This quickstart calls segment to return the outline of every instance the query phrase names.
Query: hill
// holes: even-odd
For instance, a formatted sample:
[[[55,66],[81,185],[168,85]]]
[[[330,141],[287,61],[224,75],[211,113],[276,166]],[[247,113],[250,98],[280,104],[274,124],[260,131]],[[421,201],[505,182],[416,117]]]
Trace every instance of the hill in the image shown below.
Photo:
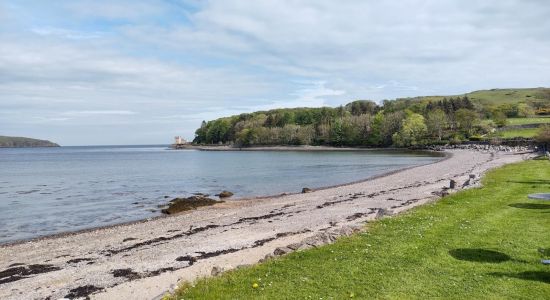
[[[0,148],[12,148],[35,147],[59,147],[59,145],[55,143],[45,140],[36,139],[23,137],[16,137],[0,136]]]
[[[468,140],[495,139],[507,137],[496,131],[506,126],[514,118],[523,118],[524,120],[511,123],[530,125],[547,123],[546,118],[550,113],[550,88],[533,88],[531,89],[497,89],[476,91],[462,95],[446,96],[423,96],[390,100],[385,100],[380,104],[367,100],[357,100],[340,107],[300,108],[277,109],[237,115],[201,123],[201,127],[196,130],[195,144],[232,144],[240,146],[261,145],[318,145],[379,147],[390,146],[405,147],[444,143],[457,143]],[[531,129],[533,135],[537,129]]]

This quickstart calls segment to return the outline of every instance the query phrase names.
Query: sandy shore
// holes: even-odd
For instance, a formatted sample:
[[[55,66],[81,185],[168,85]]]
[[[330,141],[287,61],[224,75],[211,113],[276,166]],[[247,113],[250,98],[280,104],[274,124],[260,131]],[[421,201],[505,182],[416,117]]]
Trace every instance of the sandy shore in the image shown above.
[[[396,213],[438,198],[437,194],[454,179],[460,188],[468,179],[470,174],[475,174],[477,178],[489,169],[528,158],[530,154],[452,150],[451,157],[437,163],[413,168],[362,182],[315,191],[311,193],[248,200],[232,201],[171,217],[95,230],[0,247],[0,299],[49,299],[89,297],[93,299],[153,299],[176,286],[179,281],[188,281],[209,275],[213,266],[218,266],[228,269],[242,265],[255,263],[278,247],[301,241],[320,232],[348,225],[357,225],[373,219],[382,208]]]

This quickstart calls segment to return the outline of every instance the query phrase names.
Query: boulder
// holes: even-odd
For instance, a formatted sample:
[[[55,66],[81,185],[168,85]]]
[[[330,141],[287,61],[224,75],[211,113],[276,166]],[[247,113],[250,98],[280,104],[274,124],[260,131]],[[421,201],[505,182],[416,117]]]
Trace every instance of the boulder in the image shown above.
[[[170,201],[167,208],[161,210],[161,212],[165,214],[174,214],[179,212],[191,210],[203,206],[208,206],[223,202],[224,201],[219,201],[209,198],[202,196],[192,196],[187,198],[176,198]]]
[[[449,188],[451,189],[455,189],[456,187],[457,182],[456,181],[451,179],[449,184]]]
[[[313,191],[312,189],[305,187],[303,188],[302,189],[302,193],[309,193]]]
[[[216,276],[222,273],[224,270],[223,268],[218,266],[214,266],[211,271],[211,276]]]
[[[220,198],[226,198],[230,197],[234,195],[232,192],[224,190],[225,191],[223,191],[218,194],[215,195],[219,197]]]
[[[293,250],[287,247],[279,247],[275,249],[273,253],[275,256],[279,256],[287,254],[293,252]]]

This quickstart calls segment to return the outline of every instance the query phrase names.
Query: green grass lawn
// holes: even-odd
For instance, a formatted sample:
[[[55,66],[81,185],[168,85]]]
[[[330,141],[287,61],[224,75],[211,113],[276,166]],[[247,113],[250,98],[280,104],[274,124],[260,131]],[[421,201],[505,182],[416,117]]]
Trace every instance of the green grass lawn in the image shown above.
[[[550,116],[548,117],[543,117],[523,118],[508,118],[508,124],[506,125],[517,125],[536,124],[545,124],[550,123]]]
[[[499,134],[502,138],[511,138],[518,137],[531,138],[537,135],[539,130],[539,128],[524,128],[522,129],[511,129],[500,131]]]
[[[193,285],[182,286],[170,299],[374,299],[420,299],[433,298],[458,299],[550,299],[550,267],[540,264],[540,258],[550,257],[550,202],[528,200],[527,193],[550,191],[550,162],[546,160],[534,160],[499,168],[486,175],[483,188],[467,190],[445,198],[435,203],[416,208],[402,215],[370,223],[367,232],[341,239],[334,244],[315,249],[298,252],[248,268],[228,272],[219,277],[200,280]]]

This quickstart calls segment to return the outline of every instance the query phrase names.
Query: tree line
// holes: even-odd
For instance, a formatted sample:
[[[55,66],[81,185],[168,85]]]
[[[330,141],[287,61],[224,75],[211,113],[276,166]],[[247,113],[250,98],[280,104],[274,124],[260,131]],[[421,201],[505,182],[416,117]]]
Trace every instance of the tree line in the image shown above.
[[[390,101],[384,101],[380,104],[367,100],[359,100],[337,107],[277,109],[237,115],[202,123],[195,133],[194,144],[227,144],[240,146],[263,145],[315,145],[383,147],[390,146],[405,147],[479,139],[483,135],[490,134],[501,120],[504,115],[504,121],[509,113],[505,107],[495,107],[490,110],[471,101],[467,96],[445,98],[434,100],[401,99]],[[493,122],[481,122],[481,119],[493,118]]]

